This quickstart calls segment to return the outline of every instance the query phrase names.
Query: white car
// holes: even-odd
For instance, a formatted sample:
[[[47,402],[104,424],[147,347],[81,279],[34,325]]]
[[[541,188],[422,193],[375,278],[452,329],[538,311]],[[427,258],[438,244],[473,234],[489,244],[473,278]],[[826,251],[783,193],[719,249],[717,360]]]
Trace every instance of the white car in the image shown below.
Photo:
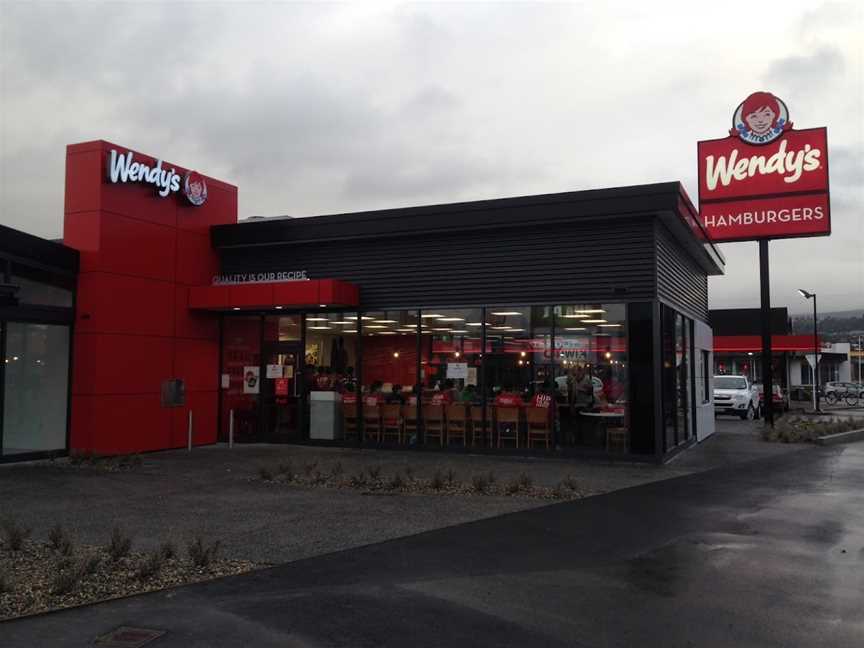
[[[745,420],[752,420],[759,417],[759,393],[755,385],[751,384],[747,377],[738,375],[719,375],[714,377],[714,405],[715,415],[724,414],[735,415]]]
[[[823,392],[826,396],[830,393],[835,392],[839,394],[856,393],[860,398],[864,398],[864,385],[851,382],[841,382],[833,381],[825,383],[823,390]]]

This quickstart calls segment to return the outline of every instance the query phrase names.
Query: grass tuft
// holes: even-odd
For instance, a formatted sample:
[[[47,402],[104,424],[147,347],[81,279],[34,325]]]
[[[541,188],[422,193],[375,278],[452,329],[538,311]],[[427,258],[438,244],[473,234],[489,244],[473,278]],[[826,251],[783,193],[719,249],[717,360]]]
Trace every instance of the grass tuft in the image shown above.
[[[22,526],[15,518],[7,517],[0,522],[0,527],[5,547],[11,551],[18,551],[22,549],[25,542],[31,532],[31,530]]]
[[[188,555],[193,565],[197,567],[204,568],[209,566],[212,562],[216,560],[220,545],[219,541],[212,542],[208,547],[200,536],[196,536],[189,544],[187,548]]]
[[[106,550],[113,562],[117,562],[122,558],[128,555],[132,546],[132,539],[124,533],[118,525],[113,528],[109,542],[106,546]]]

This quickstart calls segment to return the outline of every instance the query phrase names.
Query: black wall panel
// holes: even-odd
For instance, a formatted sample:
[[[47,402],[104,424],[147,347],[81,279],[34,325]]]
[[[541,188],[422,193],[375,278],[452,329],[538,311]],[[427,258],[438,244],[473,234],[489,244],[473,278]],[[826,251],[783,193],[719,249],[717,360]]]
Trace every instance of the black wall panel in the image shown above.
[[[707,276],[688,255],[684,254],[671,235],[662,224],[656,221],[657,279],[658,298],[689,317],[708,322],[708,295]]]
[[[645,301],[655,299],[656,291],[654,218],[645,215],[609,217],[591,222],[556,223],[531,227],[433,232],[420,236],[402,236],[232,247],[220,249],[223,273],[255,272],[306,269],[310,278],[336,278],[359,284],[364,308],[464,305]]]

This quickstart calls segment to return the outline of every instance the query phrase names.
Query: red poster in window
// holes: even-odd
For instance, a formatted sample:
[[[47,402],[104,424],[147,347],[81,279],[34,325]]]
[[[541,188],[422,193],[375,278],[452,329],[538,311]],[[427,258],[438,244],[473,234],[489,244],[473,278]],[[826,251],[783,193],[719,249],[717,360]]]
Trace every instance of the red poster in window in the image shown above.
[[[735,111],[730,137],[699,142],[697,146],[698,160],[700,218],[711,240],[717,242],[826,235],[830,234],[830,206],[828,184],[827,129],[821,128],[793,131],[786,104],[768,92],[757,92],[749,96]]]
[[[288,396],[289,392],[289,378],[277,378],[274,383],[275,393],[276,396]]]

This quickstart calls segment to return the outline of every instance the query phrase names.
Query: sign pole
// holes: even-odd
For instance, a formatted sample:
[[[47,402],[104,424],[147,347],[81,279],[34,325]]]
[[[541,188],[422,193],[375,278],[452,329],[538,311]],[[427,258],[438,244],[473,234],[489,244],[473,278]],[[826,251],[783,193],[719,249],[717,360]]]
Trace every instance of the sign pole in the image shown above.
[[[773,408],[773,378],[771,332],[770,286],[769,277],[769,258],[768,239],[759,239],[760,280],[761,308],[762,358],[762,378],[764,399],[764,417],[765,423],[773,427],[774,423]]]

